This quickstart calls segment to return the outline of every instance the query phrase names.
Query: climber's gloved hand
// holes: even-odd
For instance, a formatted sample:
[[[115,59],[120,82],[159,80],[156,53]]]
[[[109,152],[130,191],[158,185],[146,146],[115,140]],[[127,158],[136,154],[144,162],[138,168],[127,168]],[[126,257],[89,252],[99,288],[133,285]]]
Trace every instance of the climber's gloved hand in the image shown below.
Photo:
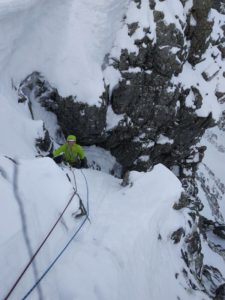
[[[87,159],[85,156],[81,161],[81,168],[88,168]]]

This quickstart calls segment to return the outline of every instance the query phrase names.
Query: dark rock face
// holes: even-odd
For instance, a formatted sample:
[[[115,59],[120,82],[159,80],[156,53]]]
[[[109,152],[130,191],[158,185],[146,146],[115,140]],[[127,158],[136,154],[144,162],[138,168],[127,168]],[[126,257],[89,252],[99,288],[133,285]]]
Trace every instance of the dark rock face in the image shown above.
[[[190,19],[188,23],[189,24],[187,28],[186,29],[186,33],[187,37],[191,42],[191,46],[188,58],[189,61],[193,66],[201,61],[202,55],[208,47],[210,42],[208,38],[212,30],[213,22],[208,21],[208,16],[209,12],[212,7],[214,1],[212,0],[201,0],[203,1],[194,0],[190,18],[193,17],[196,23],[196,25],[194,26],[190,24]]]
[[[121,164],[128,168],[136,168],[140,170],[148,167],[157,163],[162,162],[169,167],[176,165],[181,165],[187,158],[192,156],[192,150],[190,146],[196,144],[199,137],[203,134],[205,129],[213,124],[211,115],[206,118],[201,118],[196,115],[193,109],[185,107],[185,92],[187,96],[190,91],[176,88],[174,93],[170,93],[166,92],[169,84],[164,82],[162,86],[157,86],[161,78],[157,75],[148,76],[140,74],[130,80],[135,88],[131,86],[127,86],[123,81],[118,88],[113,92],[112,99],[112,107],[116,113],[125,113],[128,120],[128,125],[124,119],[126,126],[126,136],[124,136],[123,123],[121,124],[111,132],[106,145],[110,148]],[[136,160],[142,156],[149,156],[149,161],[144,163]],[[123,153],[127,149],[130,151],[123,158],[119,153]],[[196,104],[201,107],[201,101],[197,104],[199,94],[196,93]],[[138,82],[138,76],[144,79]],[[123,129],[120,131],[120,125]],[[191,125],[192,131],[189,130]]]
[[[74,132],[78,137],[80,143],[85,145],[98,144],[104,139],[104,134],[106,114],[106,103],[104,99],[105,95],[102,98],[102,104],[100,107],[94,106],[89,106],[85,103],[77,102],[75,97],[71,96],[66,98],[61,97],[56,89],[51,86],[40,73],[34,72],[26,78],[21,84],[19,90],[19,102],[29,101],[28,102],[32,112],[31,97],[33,97],[32,101],[37,101],[47,110],[54,113],[57,117],[58,123],[64,135],[66,136]],[[48,147],[38,140],[37,144],[42,148],[46,149]],[[60,131],[58,135],[61,135]]]
[[[156,44],[149,37],[152,28],[144,28],[145,36],[141,39],[135,39],[134,43],[138,48],[137,54],[122,48],[120,58],[112,58],[114,68],[120,72],[122,79],[112,92],[111,103],[113,111],[117,114],[124,114],[124,117],[113,130],[107,132],[108,136],[106,142],[102,144],[110,150],[120,163],[127,169],[145,170],[160,162],[171,168],[176,165],[183,166],[193,157],[193,152],[200,152],[194,146],[207,128],[213,125],[212,116],[204,118],[197,115],[195,111],[202,106],[203,97],[196,85],[186,89],[172,83],[171,79],[173,75],[177,76],[182,70],[184,63],[198,52],[194,45],[194,37],[192,38],[193,44],[188,53],[184,34],[173,24],[166,25],[163,12],[154,10],[154,1],[150,1],[150,6],[153,10],[153,14],[156,25]],[[198,14],[199,6],[197,2],[193,5],[198,19],[207,19],[211,1],[206,1],[203,6],[204,14]],[[128,25],[129,36],[134,35],[139,26],[136,22]],[[192,94],[194,98],[192,107],[187,107],[186,100]],[[205,33],[204,43],[210,32]],[[141,7],[141,0],[136,7]]]
[[[178,203],[175,203],[173,207],[175,210],[179,210],[183,208],[188,207],[191,201],[190,200],[188,196],[184,193],[182,193]]]
[[[185,230],[181,227],[172,234],[171,238],[174,242],[175,244],[180,242],[181,239],[184,235],[185,237]]]
[[[225,298],[225,284],[223,284],[219,286],[216,291],[216,296],[215,294],[214,300],[224,300]]]
[[[54,99],[46,99],[45,97],[41,97],[40,100],[41,104],[49,110],[53,112],[57,115],[58,122],[62,130],[65,135],[75,132],[79,139],[79,142],[85,145],[98,144],[104,139],[104,134],[106,111],[106,106],[104,103],[101,107],[93,106],[89,106],[83,103],[77,102],[72,96],[67,98],[62,98],[57,95]]]
[[[214,0],[213,3],[213,8],[217,10],[219,13],[224,14],[225,14],[225,1],[223,0]]]
[[[36,141],[36,147],[42,151],[43,152],[49,153],[50,152],[54,149],[53,148],[52,142],[50,138],[49,133],[46,129],[47,128],[43,128],[44,136],[43,138],[37,138]]]

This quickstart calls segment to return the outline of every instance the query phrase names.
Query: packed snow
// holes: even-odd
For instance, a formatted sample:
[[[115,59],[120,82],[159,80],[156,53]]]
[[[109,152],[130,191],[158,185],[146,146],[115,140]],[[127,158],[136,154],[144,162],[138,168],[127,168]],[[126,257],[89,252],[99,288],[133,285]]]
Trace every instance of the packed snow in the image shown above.
[[[110,51],[116,33],[120,27],[123,14],[125,13],[128,0],[122,1],[105,0],[97,1],[88,0],[84,1],[64,0],[28,0],[26,1],[18,0],[12,1],[0,1],[0,68],[1,74],[7,75],[7,80],[11,78],[16,86],[29,74],[35,70],[42,72],[45,77],[49,79],[50,83],[57,88],[62,96],[77,95],[78,101],[86,101],[90,104],[99,105],[101,96],[104,89],[102,66],[105,55]]]
[[[162,299],[169,295],[171,299],[185,294],[182,286],[178,284],[174,276],[176,272],[180,272],[182,267],[180,261],[179,246],[175,246],[170,238],[171,234],[181,226],[185,226],[185,219],[183,213],[173,210],[172,206],[178,200],[182,190],[179,180],[167,169],[162,165],[157,165],[151,172],[145,173],[131,172],[130,177],[130,185],[125,188],[121,186],[121,180],[102,172],[91,170],[83,171],[88,181],[91,223],[86,223],[83,230],[70,246],[68,250],[48,274],[41,284],[41,288],[46,299],[70,299],[76,297],[80,299],[136,299]],[[24,207],[29,236],[33,251],[38,247],[66,204],[73,191],[74,180],[71,171],[67,168],[61,169],[50,159],[44,158],[19,161],[18,188]],[[0,244],[1,269],[0,286],[5,288],[0,290],[0,298],[4,296],[18,276],[28,259],[22,231],[18,207],[12,191],[13,162],[5,158],[0,162],[4,169],[10,169],[11,173],[7,174],[7,178],[1,178],[1,189],[5,187],[5,200],[2,204],[1,214],[0,218],[2,227],[7,229],[1,237]],[[79,225],[80,221],[75,219],[71,215],[78,207],[78,200],[76,197],[64,215],[63,220],[58,226],[39,254],[36,261],[39,277],[68,240]],[[13,293],[11,299],[20,299],[35,282],[30,269]],[[84,178],[80,170],[75,170],[76,185],[85,205],[87,200]],[[162,288],[169,282],[170,288],[168,292]],[[36,299],[37,294],[34,292],[31,299]],[[71,184],[67,178],[66,172],[71,179]],[[164,183],[163,190],[160,182]],[[17,254],[13,251],[17,247]],[[10,213],[6,214],[7,209]]]

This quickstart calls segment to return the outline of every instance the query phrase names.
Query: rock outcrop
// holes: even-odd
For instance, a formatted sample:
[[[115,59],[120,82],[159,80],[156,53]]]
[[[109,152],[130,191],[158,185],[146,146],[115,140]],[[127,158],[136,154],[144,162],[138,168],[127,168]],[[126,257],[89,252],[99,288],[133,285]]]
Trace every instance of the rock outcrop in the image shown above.
[[[66,98],[60,96],[56,88],[52,87],[46,79],[38,72],[34,72],[24,79],[19,88],[19,102],[27,101],[32,114],[33,116],[32,102],[36,101],[37,102],[48,111],[53,112],[57,117],[58,124],[60,128],[58,135],[60,136],[70,134],[75,132],[78,137],[81,144],[86,145],[98,144],[104,140],[104,134],[106,122],[106,104],[105,95],[102,96],[102,102],[100,106],[90,106],[86,103],[77,101],[75,96],[66,97]]]
[[[188,39],[191,43],[191,45],[188,57],[188,61],[193,65],[194,65],[200,62],[203,54],[209,46],[210,42],[209,38],[211,31],[212,33],[213,22],[208,20],[209,12],[212,7],[214,0],[202,0],[204,1],[193,0],[193,4],[189,18],[188,25],[186,29],[186,35]]]
[[[154,28],[142,26],[140,21],[130,23],[125,21],[125,26],[135,50],[130,51],[121,47],[121,54],[117,57],[111,57],[111,63],[114,69],[120,73],[120,79],[117,85],[113,87],[110,102],[115,114],[123,115],[123,119],[111,130],[107,132],[108,136],[104,146],[110,149],[119,162],[127,169],[146,170],[160,161],[170,168],[178,166],[180,176],[184,167],[188,165],[192,158],[199,156],[199,161],[202,156],[203,149],[198,149],[194,146],[207,128],[213,125],[212,114],[202,118],[196,111],[201,108],[204,97],[196,84],[191,84],[189,88],[185,88],[181,83],[175,84],[172,79],[183,71],[183,66],[188,60],[196,63],[201,59],[201,55],[208,46],[205,42],[211,31],[201,27],[203,20],[207,23],[207,18],[211,1],[205,1],[201,8],[205,11],[203,15],[198,12],[200,8],[196,0],[193,7],[200,22],[196,24],[196,30],[191,36],[187,34],[188,28],[178,16],[173,17],[179,21],[179,27],[172,23],[168,23],[165,16],[165,11],[159,11],[155,1],[150,1],[148,9],[154,20]],[[142,16],[144,1],[137,1],[135,14]],[[203,48],[197,43],[198,35],[201,35]],[[187,47],[187,35],[191,42],[191,47]],[[193,12],[190,11],[187,17],[188,21]],[[192,105],[186,104],[191,97]],[[151,34],[155,30],[155,37]],[[204,38],[202,32],[204,30]]]

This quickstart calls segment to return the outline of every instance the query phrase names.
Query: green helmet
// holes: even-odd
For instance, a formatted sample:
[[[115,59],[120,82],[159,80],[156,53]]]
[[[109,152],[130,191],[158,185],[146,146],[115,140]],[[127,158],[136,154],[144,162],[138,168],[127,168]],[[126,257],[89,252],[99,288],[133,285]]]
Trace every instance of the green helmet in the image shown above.
[[[68,141],[76,141],[76,136],[74,135],[68,135],[67,140]]]

